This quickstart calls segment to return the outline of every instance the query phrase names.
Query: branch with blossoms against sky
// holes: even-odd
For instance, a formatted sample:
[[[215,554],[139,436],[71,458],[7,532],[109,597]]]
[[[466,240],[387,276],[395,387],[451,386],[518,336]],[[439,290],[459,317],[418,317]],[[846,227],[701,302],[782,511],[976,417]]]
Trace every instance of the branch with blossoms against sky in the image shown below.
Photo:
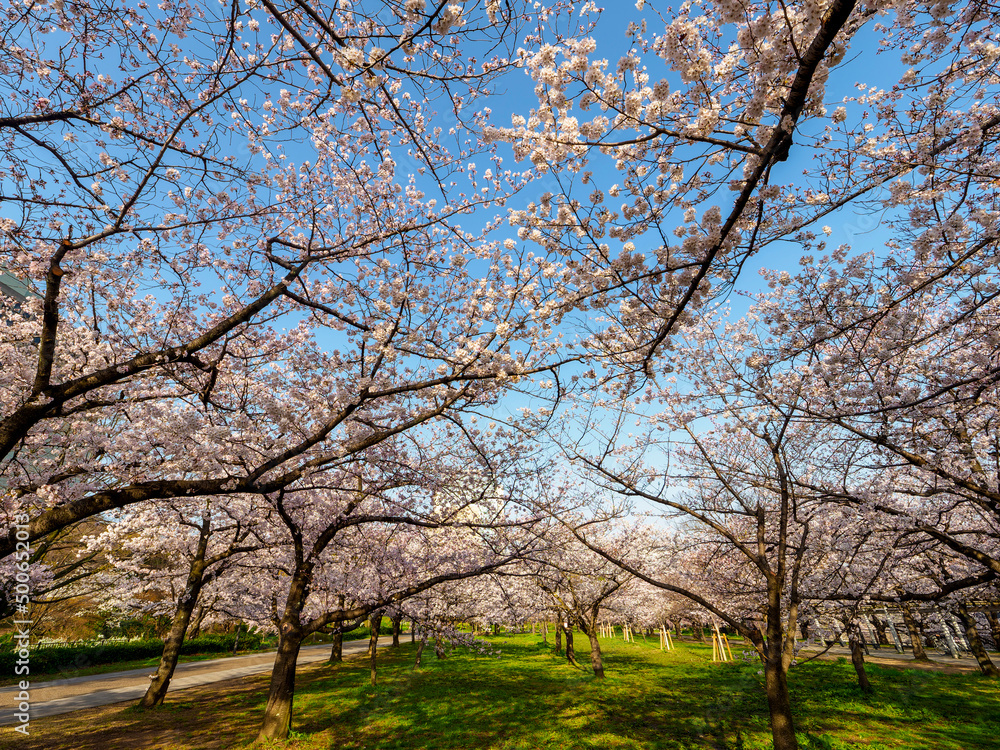
[[[14,52],[0,70],[9,115],[0,121],[0,134],[13,157],[2,169],[4,271],[27,286],[26,300],[0,299],[3,314],[0,434],[4,513],[28,512],[33,539],[99,512],[161,498],[279,491],[312,471],[464,407],[492,405],[499,393],[560,362],[551,323],[559,295],[529,254],[484,239],[490,220],[464,230],[457,218],[501,203],[523,183],[519,175],[501,170],[492,150],[460,131],[451,150],[434,134],[440,120],[426,100],[434,90],[451,103],[461,90],[486,91],[494,73],[462,71],[424,76],[401,66],[395,75],[411,75],[428,97],[410,98],[397,110],[335,92],[279,17],[235,4],[213,9],[182,4],[169,20],[140,7],[110,6],[101,11],[68,4],[33,8],[0,26],[0,36]],[[418,130],[427,148],[420,157],[439,179],[402,172],[397,162]],[[352,9],[350,44],[362,48],[382,38],[383,27]],[[421,60],[433,60],[441,32],[419,26],[415,40]],[[444,40],[454,55],[465,48],[461,25]],[[481,173],[471,165],[477,156],[493,164]]]
[[[823,469],[799,481],[816,496],[880,517],[880,522],[942,546],[967,559],[973,568],[947,584],[946,592],[983,582],[1000,574],[1000,541],[996,423],[999,398],[997,271],[981,262],[966,265],[960,273],[930,282],[919,270],[919,248],[894,253],[880,263],[867,256],[846,260],[838,254],[806,266],[797,276],[772,276],[773,293],[763,297],[751,311],[759,329],[748,351],[747,381],[780,380],[782,386],[763,389],[769,402],[781,409],[791,389],[802,395],[792,406],[800,420],[823,426],[830,456]],[[905,596],[924,595],[926,590],[908,590]]]
[[[755,254],[790,238],[806,253],[823,250],[824,219],[835,225],[851,212],[877,212],[920,244],[930,273],[945,275],[961,270],[963,249],[974,255],[977,238],[997,237],[993,182],[1000,111],[995,83],[997,36],[988,12],[977,3],[940,4],[927,11],[902,3],[811,2],[685,4],[657,13],[654,3],[637,3],[640,11],[627,30],[626,49],[615,68],[600,56],[608,38],[600,35],[524,51],[524,62],[537,85],[538,106],[491,136],[510,142],[517,156],[530,158],[538,170],[551,172],[559,187],[514,216],[522,236],[571,261],[563,282],[615,326],[594,331],[619,366],[655,375],[655,354],[701,305],[730,291],[745,263]]]

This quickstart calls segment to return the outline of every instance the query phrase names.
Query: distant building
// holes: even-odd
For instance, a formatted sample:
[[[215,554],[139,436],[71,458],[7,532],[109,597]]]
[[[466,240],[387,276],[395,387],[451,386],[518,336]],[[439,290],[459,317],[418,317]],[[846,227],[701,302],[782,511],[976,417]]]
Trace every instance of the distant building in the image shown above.
[[[0,271],[0,294],[13,298],[22,304],[32,293],[26,285],[12,276],[4,272]]]

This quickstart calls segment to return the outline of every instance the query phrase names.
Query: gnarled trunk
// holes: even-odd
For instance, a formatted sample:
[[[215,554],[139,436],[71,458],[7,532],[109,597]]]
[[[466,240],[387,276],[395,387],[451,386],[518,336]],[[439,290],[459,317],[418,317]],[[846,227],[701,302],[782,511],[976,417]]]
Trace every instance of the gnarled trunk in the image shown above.
[[[296,664],[304,634],[299,626],[283,622],[280,631],[278,649],[272,671],[267,702],[263,719],[257,740],[287,739],[291,727],[296,669]]]
[[[427,637],[423,636],[418,646],[414,665],[414,669],[420,668],[421,664],[422,654],[427,643]]]
[[[177,664],[181,647],[184,642],[187,629],[201,586],[200,576],[197,584],[192,590],[190,582],[178,605],[171,628],[165,640],[163,652],[156,672],[144,696],[138,705],[142,708],[150,708],[160,705],[164,699]]]
[[[967,605],[963,602],[957,607],[957,613],[963,624],[970,649],[976,658],[983,675],[993,678],[1000,677],[1000,672],[990,659],[982,643],[974,617],[967,609]]]
[[[370,661],[370,679],[372,687],[376,685],[377,649],[382,617],[381,614],[371,615],[369,621],[370,635],[367,656]]]
[[[561,654],[562,650],[562,629],[559,622],[557,622],[554,627],[555,649],[556,655]]]
[[[590,645],[590,655],[593,672],[596,678],[601,679],[605,678],[602,657],[599,641],[597,634],[596,627],[590,627],[587,633]]]
[[[376,651],[382,617],[381,613],[376,615],[371,615],[369,619],[369,627],[370,631],[369,644],[366,654],[367,657],[371,657]]]
[[[332,640],[331,653],[329,659],[330,663],[339,663],[343,661],[343,622],[338,622],[332,634]],[[346,596],[342,594],[338,596],[338,609],[343,611],[346,601]]]
[[[996,612],[991,610],[986,612],[985,614],[991,630],[991,634],[994,644],[994,650],[1000,650],[1000,618],[998,618]]]
[[[867,693],[872,691],[871,685],[867,677],[864,664],[864,656],[861,639],[862,634],[858,625],[854,620],[848,621],[848,637],[851,654],[852,662],[858,678],[860,688]]]
[[[566,655],[567,659],[570,664],[576,664],[575,654],[573,642],[573,629],[572,625],[564,625],[566,644]]]
[[[766,612],[766,641],[763,645],[765,657],[764,662],[765,682],[774,750],[797,750],[798,746],[795,734],[787,681],[787,667],[785,635],[781,618],[781,602],[783,582],[779,576],[768,577],[767,585],[768,600]]]
[[[204,584],[206,566],[205,561],[209,532],[207,524],[203,527],[199,544],[190,568],[184,592],[179,599],[171,627],[165,639],[163,652],[156,671],[145,694],[137,706],[141,708],[152,708],[162,703],[168,690],[170,681],[175,670],[191,617]]]
[[[391,618],[392,628],[392,646],[397,648],[400,644],[400,640],[402,616],[401,614]]]
[[[925,652],[921,638],[921,632],[916,622],[908,605],[904,604],[901,607],[903,618],[909,634],[914,657],[914,661],[929,662],[931,661]]]
[[[207,613],[204,605],[197,607],[197,611],[188,627],[188,631],[186,636],[186,640],[194,639],[199,637],[202,623],[204,618]]]

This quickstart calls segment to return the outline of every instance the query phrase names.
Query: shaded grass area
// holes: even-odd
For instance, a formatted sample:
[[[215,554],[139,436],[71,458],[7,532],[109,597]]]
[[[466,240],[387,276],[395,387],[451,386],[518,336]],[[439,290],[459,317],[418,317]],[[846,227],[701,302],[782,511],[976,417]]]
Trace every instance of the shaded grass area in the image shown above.
[[[567,665],[535,637],[491,638],[501,657],[457,652],[440,661],[427,649],[422,670],[412,670],[414,647],[410,644],[380,654],[379,687],[368,685],[368,662],[357,658],[336,666],[320,663],[301,669],[290,747],[312,750],[331,748],[414,750],[420,748],[505,750],[619,748],[705,749],[726,748],[753,750],[770,747],[766,703],[756,662],[712,664],[710,647],[685,642],[672,653],[660,653],[654,642],[631,644],[605,641],[608,678],[600,683],[586,669]],[[790,683],[802,747],[830,750],[907,748],[937,750],[987,750],[1000,747],[1000,697],[997,684],[976,675],[959,675],[872,666],[869,670],[876,694],[868,698],[858,691],[850,662],[811,662],[793,670]],[[145,713],[117,706],[35,721],[26,740],[5,727],[0,747],[95,750],[109,748],[246,748],[255,735],[265,702],[267,675],[222,683],[177,694],[162,709]]]

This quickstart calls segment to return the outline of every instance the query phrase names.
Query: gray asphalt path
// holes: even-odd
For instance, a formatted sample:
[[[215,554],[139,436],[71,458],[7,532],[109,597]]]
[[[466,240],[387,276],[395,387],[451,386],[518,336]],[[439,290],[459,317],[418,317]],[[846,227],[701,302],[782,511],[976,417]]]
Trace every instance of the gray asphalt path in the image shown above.
[[[979,671],[978,663],[974,656],[964,652],[957,658],[928,647],[927,652],[932,661],[930,665],[913,662],[913,653],[905,649],[903,653],[896,652],[892,646],[884,646],[876,648],[869,644],[869,652],[865,657],[866,663],[872,663],[893,665],[897,664],[921,669],[950,668],[973,671]],[[850,648],[838,646],[832,646],[822,655],[826,658],[844,657],[850,659]],[[801,653],[800,660],[820,653],[820,647],[810,646],[803,649]],[[990,652],[990,658],[996,662],[998,656],[997,652]]]
[[[32,683],[30,689],[30,712],[31,720],[114,703],[138,700],[147,690],[154,667],[88,676],[76,677],[41,683]],[[276,652],[270,651],[257,654],[178,664],[169,687],[170,694],[182,689],[270,671]],[[19,688],[12,686],[0,688],[0,726],[18,723],[16,718]],[[302,647],[297,662],[299,666],[327,659],[331,646],[327,644]],[[344,641],[343,652],[345,656],[365,651],[369,641],[365,640]]]

